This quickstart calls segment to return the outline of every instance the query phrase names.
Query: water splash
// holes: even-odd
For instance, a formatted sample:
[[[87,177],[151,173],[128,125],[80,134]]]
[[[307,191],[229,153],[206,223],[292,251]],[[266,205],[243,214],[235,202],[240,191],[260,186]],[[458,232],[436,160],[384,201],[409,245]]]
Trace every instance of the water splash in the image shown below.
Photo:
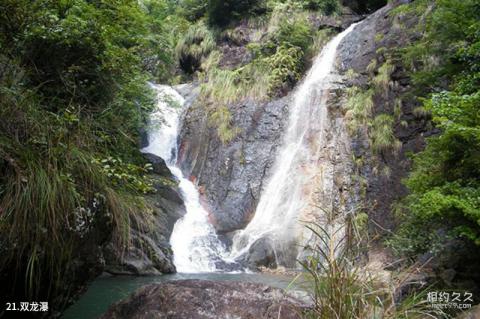
[[[150,118],[150,127],[148,135],[149,145],[141,151],[154,154],[163,158],[173,174],[179,181],[179,187],[186,206],[186,215],[176,222],[170,240],[174,256],[174,263],[178,272],[189,273],[214,272],[221,270],[230,263],[221,258],[227,255],[226,247],[217,236],[213,227],[209,222],[207,213],[200,203],[199,192],[191,181],[184,177],[180,169],[175,165],[177,154],[177,140],[179,128],[179,119],[185,102],[182,96],[171,87],[163,85],[151,85],[157,91],[157,106]]]
[[[225,245],[218,237],[213,226],[209,222],[207,213],[200,203],[199,193],[194,184],[186,178],[175,164],[177,155],[177,142],[180,115],[185,101],[179,93],[169,86],[153,85],[158,94],[157,110],[152,114],[149,133],[149,146],[141,150],[162,157],[178,180],[185,203],[187,214],[175,224],[170,240],[174,254],[174,262],[179,272],[192,273],[241,270],[234,260],[241,260],[256,241],[262,238],[268,238],[273,243],[278,264],[284,264],[288,254],[293,255],[293,261],[297,255],[295,244],[299,242],[299,212],[303,211],[307,204],[305,193],[309,183],[313,185],[311,169],[315,166],[325,133],[327,117],[326,103],[329,86],[329,76],[334,68],[337,47],[345,36],[352,31],[354,24],[329,42],[315,60],[313,66],[300,86],[296,89],[290,114],[288,128],[281,148],[275,162],[272,175],[263,192],[254,217],[245,229],[238,232],[233,239],[233,243],[230,253]]]
[[[328,97],[330,75],[334,69],[337,47],[345,36],[352,31],[355,25],[351,26],[335,37],[325,46],[320,55],[316,58],[312,67],[304,80],[296,90],[294,94],[287,131],[282,145],[275,161],[270,179],[263,191],[253,219],[244,230],[239,231],[233,238],[232,257],[238,258],[247,253],[254,243],[261,238],[270,238],[276,253],[277,263],[284,264],[289,260],[294,260],[297,255],[297,250],[295,246],[299,243],[299,213],[304,210],[309,201],[305,197],[307,185],[312,183],[312,171],[318,159],[318,148],[323,148],[322,142],[325,138],[325,132],[327,117],[326,104]],[[317,148],[312,147],[313,143]]]

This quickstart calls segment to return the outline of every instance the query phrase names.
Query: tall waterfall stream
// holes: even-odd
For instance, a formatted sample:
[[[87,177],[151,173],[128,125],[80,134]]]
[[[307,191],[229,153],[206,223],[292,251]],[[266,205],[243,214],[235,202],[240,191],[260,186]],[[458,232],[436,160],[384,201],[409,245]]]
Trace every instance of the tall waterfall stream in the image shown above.
[[[217,264],[227,253],[225,245],[219,240],[213,227],[208,221],[207,213],[200,203],[199,192],[191,181],[184,177],[180,169],[175,165],[177,153],[177,139],[180,115],[185,101],[179,93],[169,86],[154,85],[158,95],[157,109],[151,116],[151,128],[149,134],[149,145],[141,151],[151,153],[163,158],[171,171],[178,180],[180,189],[186,206],[186,215],[176,222],[170,240],[171,245],[174,252],[174,262],[178,272],[189,273],[212,272],[217,271]]]
[[[323,124],[326,120],[326,103],[329,86],[329,77],[334,69],[337,48],[344,37],[354,29],[354,24],[328,42],[315,60],[312,67],[303,81],[295,90],[284,140],[279,150],[268,181],[262,192],[260,200],[253,218],[246,228],[234,235],[232,247],[230,251],[218,237],[213,226],[209,223],[206,210],[201,205],[198,191],[193,183],[185,177],[176,165],[177,143],[180,116],[185,101],[173,88],[166,86],[154,86],[158,93],[158,102],[157,109],[152,115],[149,136],[149,145],[141,151],[161,156],[178,180],[188,213],[175,224],[170,241],[174,254],[174,262],[179,272],[190,273],[226,271],[225,265],[235,265],[234,261],[247,252],[255,241],[261,238],[269,238],[274,244],[277,260],[281,264],[282,251],[288,249],[297,239],[299,235],[298,214],[304,207],[303,189],[309,180],[309,171],[304,169],[316,154],[309,146],[310,131],[315,127],[315,132],[319,132],[320,136],[314,136],[322,142],[323,137]]]

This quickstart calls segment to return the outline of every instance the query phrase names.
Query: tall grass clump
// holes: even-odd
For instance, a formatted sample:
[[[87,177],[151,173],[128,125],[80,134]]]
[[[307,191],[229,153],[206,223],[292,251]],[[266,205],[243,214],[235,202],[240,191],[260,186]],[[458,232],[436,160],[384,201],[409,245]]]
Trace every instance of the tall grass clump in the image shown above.
[[[380,114],[373,119],[371,128],[369,131],[369,135],[373,152],[379,154],[383,152],[390,151],[396,153],[402,148],[402,143],[395,137],[393,129],[394,120],[392,116],[387,114]]]
[[[301,263],[305,271],[304,279],[311,295],[313,305],[311,309],[304,312],[301,317],[311,319],[336,319],[340,318],[361,319],[382,318],[386,319],[413,318],[449,318],[443,311],[431,307],[426,298],[426,291],[415,292],[402,300],[395,300],[396,290],[406,282],[410,270],[406,272],[407,276],[401,276],[387,283],[380,283],[373,272],[361,268],[359,262],[362,258],[363,249],[367,244],[364,235],[366,231],[361,229],[361,225],[355,219],[349,216],[344,225],[325,224],[327,225],[309,224],[305,226],[314,234],[315,242],[306,249],[311,253],[309,257]],[[328,214],[333,214],[333,212],[324,211]]]
[[[391,76],[395,69],[395,67],[390,60],[388,60],[378,68],[378,73],[373,79],[373,83],[378,92],[386,93],[392,84],[391,80]]]
[[[149,188],[147,182],[136,176],[120,176],[115,169],[109,169],[115,176],[109,175],[101,161],[96,160],[95,150],[84,146],[94,143],[83,133],[92,129],[88,126],[80,125],[75,129],[71,128],[71,118],[65,119],[39,112],[37,101],[31,98],[32,92],[24,91],[14,87],[17,98],[13,99],[8,91],[0,91],[0,100],[4,102],[0,117],[9,119],[14,114],[15,127],[9,125],[12,124],[1,120],[0,140],[3,146],[0,152],[1,189],[0,198],[0,238],[3,248],[3,257],[0,263],[0,269],[15,271],[16,277],[12,279],[13,286],[24,286],[26,295],[32,298],[40,295],[48,296],[64,289],[65,277],[73,281],[70,264],[80,244],[89,236],[101,236],[105,240],[111,237],[119,250],[124,250],[128,246],[131,218],[142,209],[142,202],[134,196]],[[103,235],[98,233],[97,225],[103,225]]]
[[[368,129],[368,123],[372,113],[373,109],[373,99],[374,91],[371,89],[362,90],[361,88],[357,87],[352,87],[347,90],[347,100],[345,106],[347,111],[345,115],[347,122],[347,126],[351,134],[356,133],[362,126]]]
[[[69,298],[72,289],[77,289],[98,270],[97,251],[87,251],[113,241],[120,252],[129,246],[130,229],[146,211],[141,195],[153,191],[152,184],[147,175],[149,169],[138,149],[139,131],[154,105],[154,96],[146,84],[147,74],[142,70],[144,53],[163,43],[151,34],[152,19],[137,2],[120,1],[114,6],[101,6],[85,1],[55,3],[47,1],[32,2],[7,0],[0,4],[0,46],[3,50],[0,56],[0,178],[0,281],[1,291],[16,300],[49,300],[54,311],[60,311]]]
[[[229,109],[229,106],[247,98],[259,101],[268,97],[269,89],[269,78],[264,63],[257,63],[248,64],[235,70],[226,70],[218,68],[215,66],[206,66],[208,71],[205,76],[208,76],[208,80],[201,85],[201,93],[200,100],[206,108],[209,115],[209,124],[217,129],[218,136],[223,143],[228,143],[239,133],[239,129],[233,126],[232,121],[232,115]]]
[[[215,49],[216,43],[214,33],[201,21],[196,24],[191,26],[183,37],[178,42],[176,48],[176,55],[181,68],[187,73],[192,74],[200,68],[203,58],[205,58]]]

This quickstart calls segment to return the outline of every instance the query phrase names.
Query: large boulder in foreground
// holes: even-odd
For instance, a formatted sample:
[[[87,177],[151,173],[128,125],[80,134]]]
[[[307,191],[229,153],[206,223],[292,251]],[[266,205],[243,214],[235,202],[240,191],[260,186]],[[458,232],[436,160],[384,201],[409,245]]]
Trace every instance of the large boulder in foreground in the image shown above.
[[[296,299],[287,295],[280,289],[260,284],[241,282],[219,282],[204,280],[182,280],[150,285],[141,288],[125,300],[115,304],[100,318],[105,319],[120,319],[163,318],[176,319],[237,318],[241,319],[278,318],[286,319],[301,318],[300,314],[307,306]]]

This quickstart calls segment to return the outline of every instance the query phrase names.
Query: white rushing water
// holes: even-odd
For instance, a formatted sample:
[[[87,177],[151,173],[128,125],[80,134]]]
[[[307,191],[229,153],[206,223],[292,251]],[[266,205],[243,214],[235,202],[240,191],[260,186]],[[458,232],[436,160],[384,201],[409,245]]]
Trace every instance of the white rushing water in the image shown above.
[[[185,101],[181,95],[170,86],[160,85],[151,85],[157,92],[157,107],[151,116],[148,136],[149,144],[141,152],[154,154],[164,159],[167,165],[179,182],[179,188],[182,194],[186,208],[186,215],[176,222],[170,240],[174,256],[174,263],[178,272],[189,273],[214,272],[219,270],[217,264],[225,264],[221,257],[226,255],[226,249],[223,243],[219,240],[213,227],[209,222],[207,213],[200,203],[199,192],[191,181],[184,177],[180,169],[176,166],[177,142],[180,115]]]
[[[199,192],[191,181],[184,177],[181,171],[176,165],[179,122],[184,103],[183,97],[171,87],[162,85],[152,85],[159,95],[156,111],[152,114],[148,137],[149,145],[141,151],[162,157],[179,182],[179,186],[186,206],[186,215],[176,222],[170,240],[174,254],[174,261],[178,272],[193,273],[210,272],[240,269],[233,261],[243,256],[258,239],[267,238],[273,241],[278,263],[282,264],[278,256],[286,253],[298,239],[298,217],[307,204],[305,197],[306,186],[311,178],[310,168],[318,156],[318,150],[311,144],[322,145],[326,116],[326,103],[329,86],[329,76],[334,70],[337,47],[345,36],[356,26],[352,25],[329,42],[315,60],[312,67],[303,81],[294,92],[293,104],[290,110],[288,128],[272,169],[272,174],[263,191],[253,219],[244,230],[237,232],[233,239],[233,243],[230,253],[225,245],[218,237],[208,218],[208,213],[201,205]]]
[[[352,25],[329,42],[315,60],[312,67],[303,81],[294,92],[293,103],[290,109],[288,128],[272,169],[271,177],[263,190],[254,217],[245,229],[237,233],[233,238],[232,257],[239,257],[246,253],[253,243],[261,238],[268,238],[273,243],[278,263],[283,263],[279,259],[279,255],[285,254],[299,243],[299,225],[298,220],[300,212],[308,205],[305,188],[312,178],[310,167],[314,166],[318,158],[317,152],[311,144],[321,145],[324,138],[325,131],[323,123],[327,118],[326,104],[329,85],[329,76],[334,69],[337,47],[345,36],[352,31],[356,25]]]

